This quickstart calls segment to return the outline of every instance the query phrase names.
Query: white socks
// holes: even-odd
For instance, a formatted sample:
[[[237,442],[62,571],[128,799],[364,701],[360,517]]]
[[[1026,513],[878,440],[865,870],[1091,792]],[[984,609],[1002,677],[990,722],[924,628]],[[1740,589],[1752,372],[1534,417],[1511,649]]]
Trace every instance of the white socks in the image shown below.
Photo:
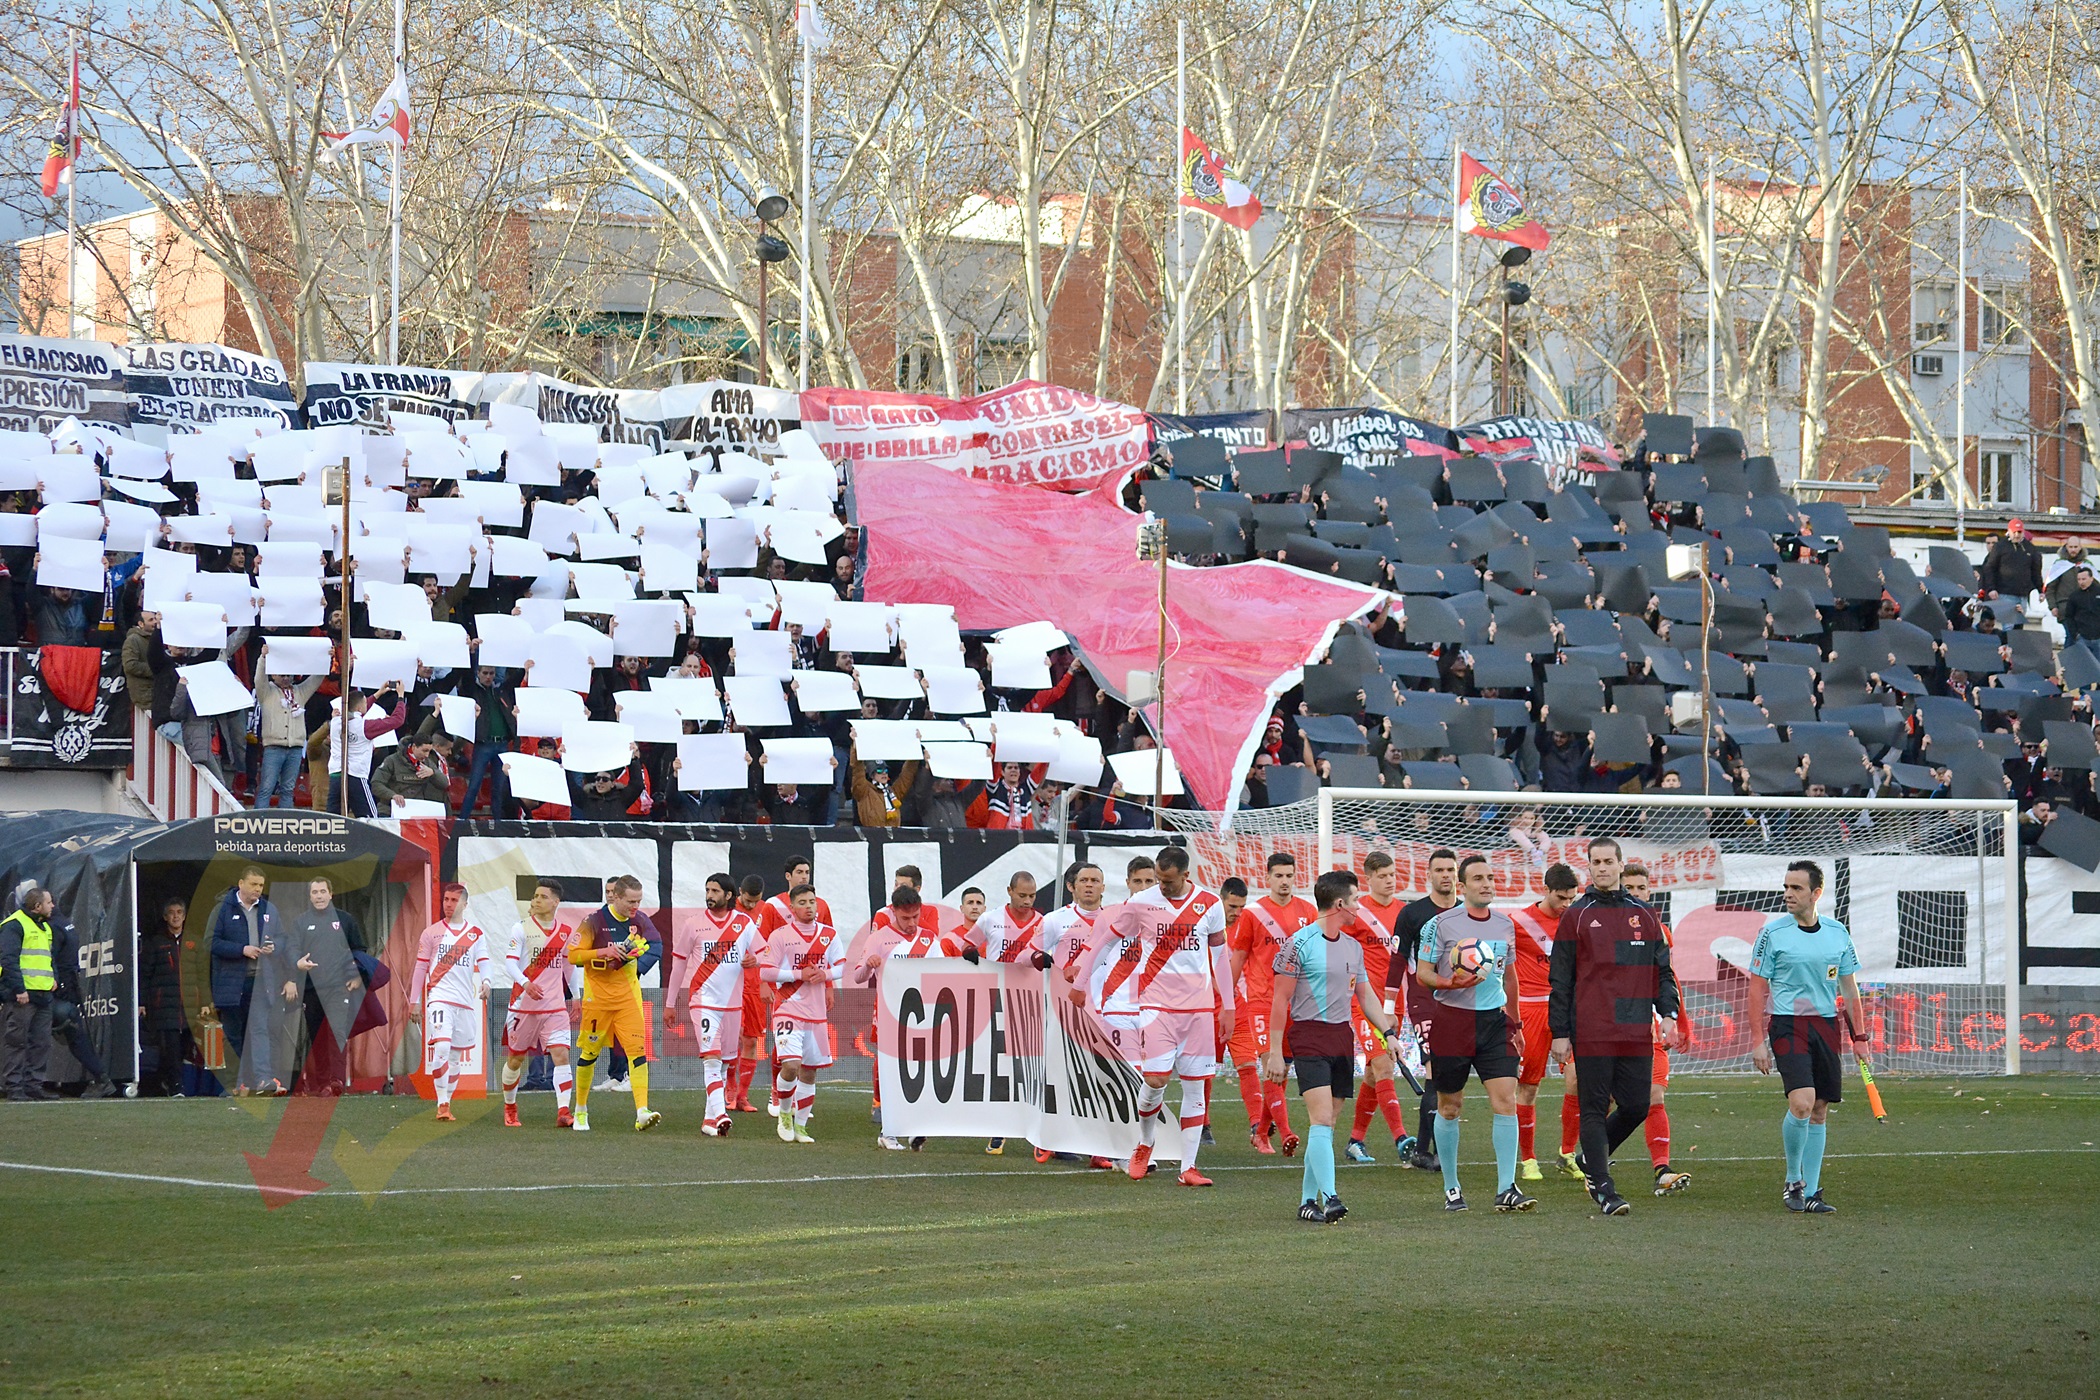
[[[814,1084],[798,1084],[794,1100],[794,1118],[797,1126],[807,1126],[813,1112],[815,1093]]]
[[[566,1064],[558,1064],[553,1067],[552,1078],[557,1097],[558,1107],[564,1109],[570,1107],[572,1098],[574,1079],[572,1067]]]
[[[1182,1143],[1182,1168],[1186,1170],[1194,1167],[1201,1142],[1206,1112],[1207,1084],[1202,1080],[1183,1080],[1180,1117]]]
[[[724,1070],[721,1060],[714,1058],[703,1060],[703,1076],[706,1089],[706,1121],[711,1124],[724,1116]]]

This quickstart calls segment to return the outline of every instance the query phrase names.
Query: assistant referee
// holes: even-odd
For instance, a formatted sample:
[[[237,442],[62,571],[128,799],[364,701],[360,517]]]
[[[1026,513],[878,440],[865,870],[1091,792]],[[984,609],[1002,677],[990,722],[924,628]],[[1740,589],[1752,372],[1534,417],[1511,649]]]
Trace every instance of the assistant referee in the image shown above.
[[[1785,913],[1765,923],[1754,946],[1750,966],[1749,1022],[1767,1029],[1751,1053],[1754,1066],[1767,1075],[1777,1065],[1787,1097],[1787,1112],[1781,1124],[1788,1173],[1782,1199],[1789,1211],[1824,1215],[1837,1210],[1823,1198],[1820,1179],[1826,1139],[1828,1107],[1842,1098],[1841,1042],[1835,997],[1842,988],[1847,1010],[1847,1031],[1863,1059],[1868,1038],[1856,977],[1859,963],[1849,931],[1837,920],[1817,914],[1824,874],[1813,861],[1790,862],[1784,878]]]

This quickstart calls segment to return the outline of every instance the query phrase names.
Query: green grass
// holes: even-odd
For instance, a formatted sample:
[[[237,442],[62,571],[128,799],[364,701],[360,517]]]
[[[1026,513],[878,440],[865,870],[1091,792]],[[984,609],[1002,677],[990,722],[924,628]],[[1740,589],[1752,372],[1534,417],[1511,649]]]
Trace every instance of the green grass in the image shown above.
[[[1236,1093],[1219,1110],[1210,1192],[1032,1164],[1024,1148],[989,1160],[978,1143],[942,1142],[917,1157],[875,1150],[865,1094],[825,1085],[810,1147],[779,1144],[761,1114],[724,1142],[698,1137],[696,1096],[661,1095],[667,1126],[636,1137],[625,1098],[600,1096],[590,1137],[552,1131],[550,1095],[527,1096],[528,1128],[506,1133],[493,1111],[438,1134],[415,1100],[345,1100],[314,1170],[331,1188],[272,1213],[248,1190],[0,1169],[8,1261],[0,1291],[13,1325],[0,1357],[0,1393],[454,1395],[465,1393],[909,1395],[1002,1392],[1135,1395],[1871,1395],[2095,1393],[2100,1322],[2100,1081],[1885,1082],[1893,1121],[1879,1127],[1852,1103],[1834,1114],[1825,1186],[1840,1215],[1797,1219],[1780,1208],[1776,1085],[1682,1079],[1671,1094],[1678,1163],[1696,1172],[1689,1193],[1659,1202],[1640,1192],[1627,1219],[1599,1219],[1575,1183],[1549,1178],[1532,1215],[1494,1216],[1485,1101],[1469,1101],[1464,1180],[1476,1208],[1446,1217],[1438,1179],[1384,1162],[1339,1171],[1350,1219],[1330,1229],[1296,1221],[1298,1168],[1251,1154]],[[0,1160],[242,1184],[282,1110],[208,1101],[4,1106]],[[1623,1183],[1647,1176],[1638,1140],[1621,1152]],[[1541,1147],[1557,1143],[1558,1097],[1541,1112]]]

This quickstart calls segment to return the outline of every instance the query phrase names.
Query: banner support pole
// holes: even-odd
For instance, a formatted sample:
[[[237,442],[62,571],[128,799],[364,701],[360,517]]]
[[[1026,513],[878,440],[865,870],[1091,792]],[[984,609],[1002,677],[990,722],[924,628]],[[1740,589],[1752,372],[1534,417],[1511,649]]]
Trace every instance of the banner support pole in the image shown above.
[[[1180,198],[1183,179],[1182,156],[1186,118],[1185,19],[1177,16],[1176,116],[1171,167],[1174,172],[1171,227],[1175,251],[1175,292],[1174,303],[1177,415],[1187,415],[1186,328],[1186,286],[1184,210]]]
[[[1453,132],[1453,166],[1451,229],[1448,423],[1454,427],[1460,422],[1459,397],[1460,287],[1460,226],[1459,211],[1462,198],[1462,147],[1457,134]]]

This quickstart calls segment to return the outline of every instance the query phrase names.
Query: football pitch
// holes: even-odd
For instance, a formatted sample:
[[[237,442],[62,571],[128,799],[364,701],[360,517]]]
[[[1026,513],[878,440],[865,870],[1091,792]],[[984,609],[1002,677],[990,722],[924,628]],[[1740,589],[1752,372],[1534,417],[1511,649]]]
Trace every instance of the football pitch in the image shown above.
[[[638,1137],[626,1097],[594,1094],[590,1136],[555,1131],[551,1095],[525,1096],[526,1128],[504,1130],[497,1101],[463,1103],[460,1124],[438,1125],[418,1099],[355,1098],[286,1128],[286,1142],[319,1142],[311,1172],[327,1189],[266,1211],[243,1153],[266,1154],[287,1102],[207,1100],[6,1105],[0,1116],[10,1342],[0,1350],[0,1393],[108,1395],[821,1394],[1394,1395],[1783,1395],[2092,1394],[2100,1383],[2100,1080],[1883,1081],[1892,1119],[1877,1126],[1861,1102],[1834,1109],[1824,1186],[1839,1215],[1794,1217],[1781,1208],[1777,1084],[1684,1077],[1670,1092],[1676,1163],[1695,1175],[1687,1193],[1654,1200],[1639,1139],[1618,1156],[1633,1214],[1609,1221],[1549,1165],[1534,1213],[1496,1216],[1486,1102],[1470,1095],[1462,1156],[1471,1212],[1446,1215],[1436,1175],[1399,1169],[1375,1121],[1376,1165],[1339,1167],[1349,1219],[1330,1228],[1297,1221],[1299,1164],[1251,1152],[1237,1095],[1222,1079],[1209,1191],[1033,1162],[1023,1143],[992,1159],[979,1142],[935,1141],[920,1155],[877,1150],[865,1087],[824,1084],[809,1146],[779,1143],[767,1115],[740,1115],[728,1140],[700,1137],[697,1094],[658,1095],[666,1125]],[[1557,1147],[1559,1099],[1541,1099],[1540,1156]]]

